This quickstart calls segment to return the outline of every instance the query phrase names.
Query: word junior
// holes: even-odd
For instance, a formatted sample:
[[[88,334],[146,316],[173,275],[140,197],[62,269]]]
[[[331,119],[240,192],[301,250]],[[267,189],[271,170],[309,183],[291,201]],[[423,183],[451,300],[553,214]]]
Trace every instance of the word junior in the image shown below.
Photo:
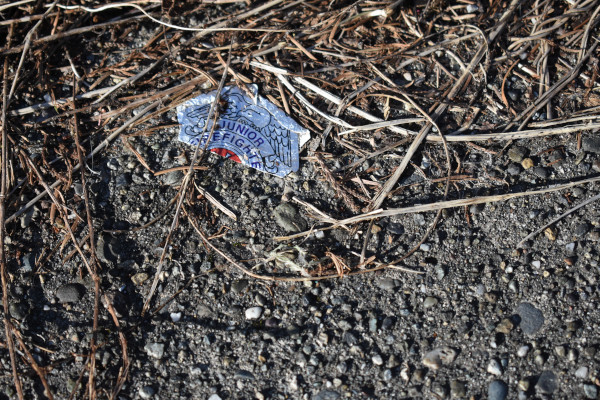
[[[258,133],[251,128],[237,122],[226,120],[220,120],[217,125],[212,137],[210,148],[217,147],[222,144],[230,144],[236,147],[244,153],[248,160],[258,157],[257,153],[260,154],[260,147],[266,143],[262,135]],[[210,132],[205,132],[200,141],[204,144],[208,139]],[[252,162],[251,165],[256,168],[260,166],[260,162]],[[191,144],[196,145],[199,141],[196,137]]]

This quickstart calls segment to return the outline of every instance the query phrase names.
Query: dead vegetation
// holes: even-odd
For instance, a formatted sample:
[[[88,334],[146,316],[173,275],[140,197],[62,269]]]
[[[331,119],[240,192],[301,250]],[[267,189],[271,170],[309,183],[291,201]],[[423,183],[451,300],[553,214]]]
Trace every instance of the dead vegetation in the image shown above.
[[[51,400],[54,394],[46,379],[50,367],[38,365],[9,311],[11,278],[9,260],[16,258],[16,250],[6,253],[7,232],[13,244],[19,240],[18,218],[41,201],[51,201],[47,211],[48,227],[61,236],[59,248],[46,248],[34,272],[39,273],[53,254],[66,248],[83,263],[81,274],[89,274],[94,283],[95,307],[91,324],[97,333],[101,299],[106,304],[121,346],[121,367],[114,381],[98,384],[95,351],[104,344],[93,338],[77,383],[69,398],[116,398],[127,379],[130,366],[127,340],[111,302],[100,286],[103,269],[94,251],[98,229],[90,210],[86,176],[94,172],[85,164],[93,157],[102,157],[105,149],[117,139],[155,176],[169,171],[156,172],[128,142],[131,137],[153,135],[174,125],[163,116],[200,91],[219,90],[226,84],[259,84],[261,93],[312,131],[312,138],[305,155],[346,205],[333,217],[302,199],[294,198],[315,220],[310,231],[274,239],[287,241],[313,234],[315,229],[342,229],[363,234],[364,246],[351,254],[326,253],[326,260],[313,260],[317,276],[299,267],[300,276],[287,277],[259,274],[213,244],[220,231],[204,232],[189,202],[199,196],[235,219],[235,213],[193,184],[194,174],[210,168],[200,147],[182,168],[188,172],[169,210],[151,222],[167,223],[162,215],[174,215],[144,311],[151,311],[152,299],[172,235],[180,224],[190,224],[208,248],[251,277],[270,280],[326,279],[387,268],[406,269],[400,265],[434,230],[442,209],[545,193],[599,180],[595,175],[549,187],[462,199],[459,185],[472,179],[454,145],[500,157],[512,142],[560,134],[581,145],[582,136],[599,131],[598,35],[600,5],[596,0],[464,1],[264,1],[217,0],[196,2],[148,1],[109,4],[95,1],[50,2],[27,0],[0,3],[1,54],[3,67],[2,124],[2,180],[0,188],[0,253],[5,335],[2,344],[10,356],[14,383],[19,399],[28,398],[22,383],[34,374]],[[437,210],[438,214],[426,234],[409,252],[390,264],[383,263],[366,250],[374,220],[394,215]],[[429,182],[439,183],[437,202],[389,208],[387,201],[403,189],[398,185],[408,168],[420,169],[414,155],[422,151],[424,142],[437,143],[439,152],[429,158],[437,165],[433,173],[421,172]],[[394,155],[403,144],[409,146],[375,177],[372,169],[360,170],[364,161]],[[85,203],[85,215],[78,215],[63,194],[78,178],[83,186],[82,195],[74,200]],[[285,257],[293,248],[273,252],[267,261],[292,262]],[[151,39],[136,43],[136,33],[143,29]],[[335,167],[336,158],[344,165]]]

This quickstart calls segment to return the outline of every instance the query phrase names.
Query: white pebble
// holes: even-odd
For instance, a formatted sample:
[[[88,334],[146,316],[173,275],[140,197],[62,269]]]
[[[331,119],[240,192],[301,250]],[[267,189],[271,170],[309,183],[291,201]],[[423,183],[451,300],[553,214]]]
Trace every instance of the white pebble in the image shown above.
[[[262,315],[263,311],[262,307],[256,306],[258,307],[253,307],[249,308],[245,311],[245,315],[246,319],[250,320],[259,319]]]
[[[588,371],[589,373],[588,367],[584,366],[582,366],[576,370],[575,375],[578,378],[582,379],[586,379],[588,376]]]
[[[529,346],[525,345],[522,345],[517,351],[517,356],[522,358],[526,356],[528,353],[530,349]]]
[[[420,250],[426,252],[430,251],[431,249],[431,245],[427,243],[424,243],[420,245]]]
[[[173,322],[175,323],[180,321],[181,319],[182,313],[180,312],[176,312],[178,313],[170,313],[170,316]]]
[[[471,13],[476,12],[480,9],[479,8],[477,5],[475,5],[469,4],[471,5],[467,5],[466,9],[467,13]]]
[[[318,230],[314,232],[314,235],[316,239],[323,239],[325,237],[325,233],[321,230]]]
[[[487,370],[487,372],[491,374],[496,376],[500,376],[502,373],[502,369],[499,362],[497,360],[493,359],[488,363]]]
[[[541,262],[538,260],[534,260],[536,261],[532,261],[531,265],[535,268],[540,268],[541,266]]]

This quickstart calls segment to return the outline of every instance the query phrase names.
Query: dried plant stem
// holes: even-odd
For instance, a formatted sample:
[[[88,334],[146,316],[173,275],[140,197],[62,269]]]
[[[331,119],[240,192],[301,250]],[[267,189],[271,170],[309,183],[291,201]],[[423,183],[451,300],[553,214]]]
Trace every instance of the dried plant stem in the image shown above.
[[[14,328],[10,320],[8,292],[8,283],[6,265],[5,243],[6,227],[6,205],[8,186],[8,174],[7,170],[8,160],[7,120],[8,96],[8,60],[5,58],[3,66],[2,117],[1,115],[2,133],[1,166],[0,195],[0,276],[2,287],[3,319],[6,343],[9,353],[13,379],[17,394],[20,400],[24,399],[21,381],[17,370],[15,349],[14,345],[13,334]],[[8,41],[10,44],[10,36]]]

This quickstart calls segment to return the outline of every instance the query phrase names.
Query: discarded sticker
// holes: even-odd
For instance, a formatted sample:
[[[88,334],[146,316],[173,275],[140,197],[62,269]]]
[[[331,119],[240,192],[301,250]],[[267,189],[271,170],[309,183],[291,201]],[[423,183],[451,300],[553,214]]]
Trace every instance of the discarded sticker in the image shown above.
[[[192,145],[198,145],[220,155],[259,170],[282,177],[299,169],[299,150],[310,138],[310,132],[298,124],[272,103],[257,94],[258,86],[248,85],[253,97],[248,96],[242,89],[234,86],[225,87],[221,92],[220,106],[217,112],[218,118],[211,138],[210,135],[214,121],[210,121],[205,129],[210,108],[215,99],[216,91],[196,97],[179,106],[177,112],[180,127],[179,140]]]

